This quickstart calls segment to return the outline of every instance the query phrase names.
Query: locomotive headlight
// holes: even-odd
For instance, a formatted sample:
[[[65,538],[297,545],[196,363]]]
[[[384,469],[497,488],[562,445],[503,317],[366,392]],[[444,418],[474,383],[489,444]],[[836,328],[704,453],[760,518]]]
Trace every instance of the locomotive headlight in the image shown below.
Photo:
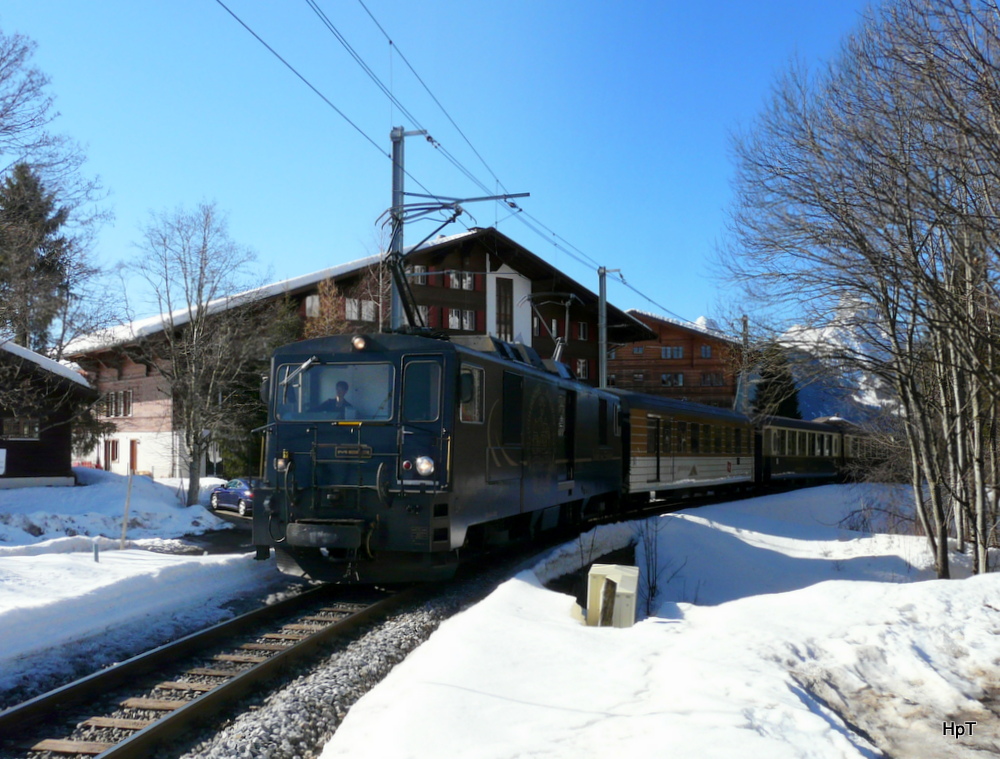
[[[351,342],[355,350],[360,351],[364,350],[367,344],[365,338],[359,335],[353,337]]]
[[[431,458],[424,456],[416,457],[415,466],[418,474],[422,476],[428,476],[434,473],[435,466],[434,462]]]

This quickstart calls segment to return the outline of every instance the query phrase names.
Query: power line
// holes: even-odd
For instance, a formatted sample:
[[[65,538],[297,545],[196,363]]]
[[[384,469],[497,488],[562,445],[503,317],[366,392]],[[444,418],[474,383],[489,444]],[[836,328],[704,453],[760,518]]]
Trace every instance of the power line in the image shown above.
[[[383,155],[392,159],[390,155],[383,150],[376,141],[367,134],[342,111],[322,93],[292,65],[267,43],[221,0],[215,1],[268,50],[330,107]]]
[[[534,233],[580,264],[596,272],[600,265],[595,259],[563,238],[543,223],[512,202],[503,204],[515,210],[512,215]],[[420,122],[378,77],[319,7],[315,0],[305,0],[321,21],[387,98],[419,129],[424,129]],[[221,0],[215,0],[221,7],[331,108],[384,156],[391,160],[391,154],[384,152],[377,142],[366,133],[248,25]],[[358,0],[362,7],[406,65],[500,187],[506,192],[506,187],[454,120],[425,82],[367,7],[363,0]],[[428,141],[462,174],[486,193],[491,192],[489,188],[442,145],[429,136]],[[627,283],[623,276],[619,275],[620,281],[627,288],[662,311],[684,322],[688,321]],[[408,171],[403,172],[429,195],[439,199]]]
[[[442,104],[402,52],[368,8],[363,0],[359,0],[359,3],[388,42],[391,47],[395,50],[417,80],[423,87],[427,93],[434,101],[448,120],[456,130],[504,192],[507,193],[507,189],[498,177],[462,130],[457,124]]]
[[[225,10],[248,32],[302,81],[308,87],[362,136],[383,156],[392,161],[391,154],[384,151],[375,140],[366,133],[303,75],[263,39],[247,24],[221,0],[215,1]],[[410,173],[404,169],[405,174],[430,195],[435,195]]]

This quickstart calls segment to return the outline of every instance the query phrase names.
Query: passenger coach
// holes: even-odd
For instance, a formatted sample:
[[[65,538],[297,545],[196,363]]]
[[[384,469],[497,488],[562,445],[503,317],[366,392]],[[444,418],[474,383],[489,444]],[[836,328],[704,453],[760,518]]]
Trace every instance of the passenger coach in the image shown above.
[[[664,497],[675,491],[722,491],[749,488],[754,483],[754,427],[745,415],[723,409],[626,391],[614,391],[621,399],[621,411],[627,447],[623,494],[632,498],[646,494],[651,498]]]

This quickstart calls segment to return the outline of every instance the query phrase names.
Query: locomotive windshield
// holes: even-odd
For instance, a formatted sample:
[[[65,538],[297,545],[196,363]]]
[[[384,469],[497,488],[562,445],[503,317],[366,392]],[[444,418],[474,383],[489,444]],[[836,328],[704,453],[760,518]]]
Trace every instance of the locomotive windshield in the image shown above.
[[[277,374],[275,409],[276,418],[287,421],[294,420],[314,421],[333,420],[360,420],[389,421],[393,414],[392,402],[395,371],[390,363],[345,363],[314,364],[299,372],[302,364],[286,364],[278,367]]]

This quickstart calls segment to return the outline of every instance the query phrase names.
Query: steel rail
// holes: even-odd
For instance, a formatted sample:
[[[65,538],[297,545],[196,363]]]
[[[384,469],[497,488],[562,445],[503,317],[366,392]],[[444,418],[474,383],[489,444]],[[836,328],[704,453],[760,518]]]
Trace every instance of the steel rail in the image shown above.
[[[321,602],[335,592],[344,590],[344,586],[325,585],[222,622],[141,654],[0,712],[0,733],[6,741],[25,735],[42,722],[60,720],[65,709],[83,704],[104,696],[110,691],[215,644],[237,636],[273,619],[291,615],[310,604]],[[415,595],[419,588],[412,588],[383,599],[364,609],[351,613],[290,646],[287,650],[273,654],[266,660],[222,683],[105,752],[101,756],[142,756],[142,752],[164,740],[165,731],[176,730],[221,708],[295,659],[308,655],[332,637],[344,633],[381,613],[387,613]],[[122,747],[122,753],[115,753],[125,744],[142,746],[133,753]],[[177,727],[159,728],[161,721]],[[150,743],[147,735],[156,736]]]
[[[293,662],[313,655],[317,649],[335,637],[346,634],[363,625],[387,614],[426,591],[424,587],[416,586],[386,598],[334,622],[293,645],[203,694],[99,755],[96,759],[143,759],[150,755],[151,750],[162,745],[185,728],[203,721],[229,706],[262,682],[273,677]]]

